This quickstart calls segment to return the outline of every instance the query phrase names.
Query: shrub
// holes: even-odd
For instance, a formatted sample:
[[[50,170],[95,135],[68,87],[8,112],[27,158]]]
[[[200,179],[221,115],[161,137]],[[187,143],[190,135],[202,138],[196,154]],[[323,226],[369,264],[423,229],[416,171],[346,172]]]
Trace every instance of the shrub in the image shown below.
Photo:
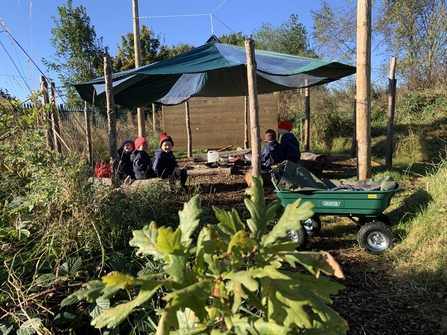
[[[87,284],[85,289],[76,292],[61,303],[66,306],[85,299],[100,307],[100,314],[96,313],[92,323],[95,327],[118,331],[117,327],[132,313],[145,312],[145,318],[157,324],[157,334],[209,334],[213,333],[244,334],[300,333],[314,330],[320,333],[345,334],[348,328],[347,323],[336,312],[329,308],[331,294],[335,294],[344,286],[319,276],[324,273],[343,277],[338,265],[327,252],[295,252],[297,244],[285,238],[289,230],[296,229],[296,223],[313,215],[311,202],[300,204],[300,200],[286,208],[283,215],[270,232],[267,228],[268,222],[274,219],[280,204],[278,200],[267,206],[264,201],[262,182],[260,178],[254,177],[252,181],[253,187],[246,191],[251,197],[244,200],[252,217],[244,224],[235,210],[227,211],[213,208],[219,224],[203,226],[195,239],[194,232],[199,226],[201,215],[198,196],[194,196],[179,213],[179,225],[175,230],[170,227],[158,226],[154,222],[140,230],[134,231],[130,245],[136,247],[139,255],[151,257],[163,265],[163,272],[153,273],[143,270],[137,277],[115,272]],[[156,312],[150,315],[146,312],[154,308],[153,297],[157,298]],[[314,276],[305,275],[295,269],[299,266]],[[128,299],[123,299],[122,290],[128,291]]]

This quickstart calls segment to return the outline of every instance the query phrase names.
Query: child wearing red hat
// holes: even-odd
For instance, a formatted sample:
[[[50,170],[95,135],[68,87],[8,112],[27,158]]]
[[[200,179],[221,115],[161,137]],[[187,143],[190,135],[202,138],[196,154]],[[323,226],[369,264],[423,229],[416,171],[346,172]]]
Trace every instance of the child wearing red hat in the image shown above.
[[[284,154],[286,160],[289,160],[296,163],[299,163],[301,154],[298,141],[294,134],[290,132],[293,126],[291,122],[287,120],[282,120],[278,125],[278,131],[281,135],[281,139],[280,144]]]
[[[174,144],[172,138],[165,133],[161,133],[159,140],[159,148],[155,152],[153,166],[153,170],[158,177],[163,179],[167,179],[174,180],[180,179],[181,184],[184,188],[186,182],[187,176],[186,170],[180,169],[178,168],[178,164],[175,157],[172,152],[172,148]]]
[[[152,163],[151,158],[147,152],[148,148],[148,142],[146,138],[142,137],[138,137],[134,142],[135,146],[135,150],[133,152],[131,156],[131,160],[133,164],[133,169],[136,179],[143,179],[154,178],[155,174],[152,168]]]

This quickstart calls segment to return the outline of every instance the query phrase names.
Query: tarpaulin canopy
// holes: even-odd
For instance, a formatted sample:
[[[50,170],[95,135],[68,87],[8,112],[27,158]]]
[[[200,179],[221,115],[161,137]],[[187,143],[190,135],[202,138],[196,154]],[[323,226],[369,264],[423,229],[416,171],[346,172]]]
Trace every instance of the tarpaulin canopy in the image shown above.
[[[218,43],[208,43],[168,59],[142,67],[112,74],[114,102],[130,108],[142,107],[154,102],[170,105],[178,104],[192,97],[248,96],[247,65],[245,48],[237,46]],[[296,88],[315,86],[331,82],[355,73],[355,67],[337,62],[333,62],[259,50],[255,50],[255,58],[257,69],[256,81],[258,94],[268,93]],[[101,77],[84,83],[78,83],[74,85],[84,101],[96,104],[105,101],[105,78]]]

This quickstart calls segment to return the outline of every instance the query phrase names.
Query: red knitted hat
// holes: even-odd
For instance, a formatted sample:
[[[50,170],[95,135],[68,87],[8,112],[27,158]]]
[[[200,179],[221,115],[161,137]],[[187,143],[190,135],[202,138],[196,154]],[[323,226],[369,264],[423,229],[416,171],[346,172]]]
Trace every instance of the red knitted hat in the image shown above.
[[[160,148],[164,141],[169,141],[173,144],[171,145],[174,146],[174,142],[173,142],[172,138],[165,133],[164,132],[160,135],[159,142],[159,143]]]
[[[135,149],[137,149],[144,143],[148,143],[147,139],[143,137],[139,137],[134,141],[135,145]]]
[[[290,132],[291,131],[293,126],[291,122],[287,120],[283,120],[285,121],[281,121],[278,125],[278,129],[284,129]]]

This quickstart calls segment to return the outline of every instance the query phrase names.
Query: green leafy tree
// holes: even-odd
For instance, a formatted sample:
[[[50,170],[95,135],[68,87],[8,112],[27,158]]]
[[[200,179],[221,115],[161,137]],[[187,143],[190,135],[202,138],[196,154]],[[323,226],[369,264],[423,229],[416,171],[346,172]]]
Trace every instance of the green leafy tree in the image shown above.
[[[163,45],[160,48],[158,55],[158,60],[161,60],[173,57],[185,52],[186,52],[194,48],[195,47],[191,45],[186,43],[178,43],[177,45],[173,45],[170,47]]]
[[[146,26],[142,25],[140,32],[141,65],[147,65],[152,63],[158,61],[157,55],[161,44],[160,40],[162,35],[155,36],[154,32]],[[118,72],[135,68],[134,34],[131,32],[121,36],[121,46],[118,46],[118,55],[114,58],[113,63],[114,71]]]
[[[377,25],[378,31],[383,35],[388,47],[388,51],[398,58],[398,63],[397,70],[410,88],[431,87],[446,79],[447,73],[445,66],[447,50],[447,2],[443,0],[382,0],[381,15]]]
[[[333,7],[326,1],[322,1],[322,5],[319,11],[310,11],[314,22],[312,36],[316,49],[321,56],[330,59],[339,59],[347,62],[354,63],[356,59],[356,25],[357,21],[355,3],[351,3],[341,7]]]
[[[308,57],[318,57],[314,50],[310,46],[307,31],[304,25],[298,21],[298,14],[292,14],[288,20],[284,22],[278,27],[274,27],[269,23],[263,23],[260,29],[254,31],[253,38],[255,41],[256,48],[271,51],[293,55]]]
[[[155,35],[154,31],[150,29],[146,26],[142,25],[140,32],[140,34],[141,66],[148,65],[155,62],[172,57],[190,50],[194,47],[185,43],[179,43],[170,47],[162,44],[162,38],[161,34]],[[135,60],[134,37],[134,33],[128,33],[121,37],[121,46],[118,47],[118,55],[114,58],[113,63],[114,71],[118,72],[135,68]]]
[[[134,231],[130,245],[136,247],[138,255],[150,257],[164,265],[162,272],[149,274],[144,268],[137,277],[117,272],[88,283],[85,289],[76,292],[62,302],[62,307],[86,299],[96,308],[100,303],[103,307],[91,323],[97,328],[106,328],[118,331],[118,327],[132,312],[145,310],[153,305],[153,298],[158,296],[161,300],[158,312],[157,335],[168,334],[345,334],[348,329],[346,321],[327,305],[332,303],[330,297],[344,287],[321,276],[322,273],[343,277],[340,267],[327,252],[299,252],[294,249],[299,245],[287,239],[287,232],[296,229],[297,223],[313,215],[311,202],[300,203],[300,199],[287,207],[277,224],[269,232],[267,223],[275,218],[280,204],[279,199],[266,206],[264,199],[262,179],[254,176],[245,204],[251,215],[246,224],[242,222],[236,210],[229,211],[213,208],[219,224],[204,226],[195,238],[195,232],[199,227],[202,211],[199,206],[199,195],[194,196],[179,213],[179,226],[174,230],[170,227],[158,227],[154,222],[140,230]],[[121,294],[124,289],[131,298],[111,306],[110,299]],[[299,267],[306,270],[313,276],[306,275],[295,269]]]
[[[103,71],[104,57],[107,53],[107,49],[102,46],[102,37],[97,39],[94,26],[91,26],[89,17],[83,5],[73,8],[72,4],[72,0],[68,0],[65,6],[57,7],[59,18],[52,17],[56,26],[51,30],[52,34],[51,43],[55,50],[51,60],[43,59],[44,64],[52,71],[56,72],[60,81],[66,90],[68,98],[68,103],[78,103],[81,101],[72,84],[76,82],[80,82],[90,80],[99,76],[103,75]]]
[[[218,38],[221,43],[233,45],[242,46],[244,47],[245,45],[245,40],[251,37],[250,36],[244,35],[243,36],[242,32],[237,32],[239,33],[233,33],[226,35],[225,34],[220,36]]]

